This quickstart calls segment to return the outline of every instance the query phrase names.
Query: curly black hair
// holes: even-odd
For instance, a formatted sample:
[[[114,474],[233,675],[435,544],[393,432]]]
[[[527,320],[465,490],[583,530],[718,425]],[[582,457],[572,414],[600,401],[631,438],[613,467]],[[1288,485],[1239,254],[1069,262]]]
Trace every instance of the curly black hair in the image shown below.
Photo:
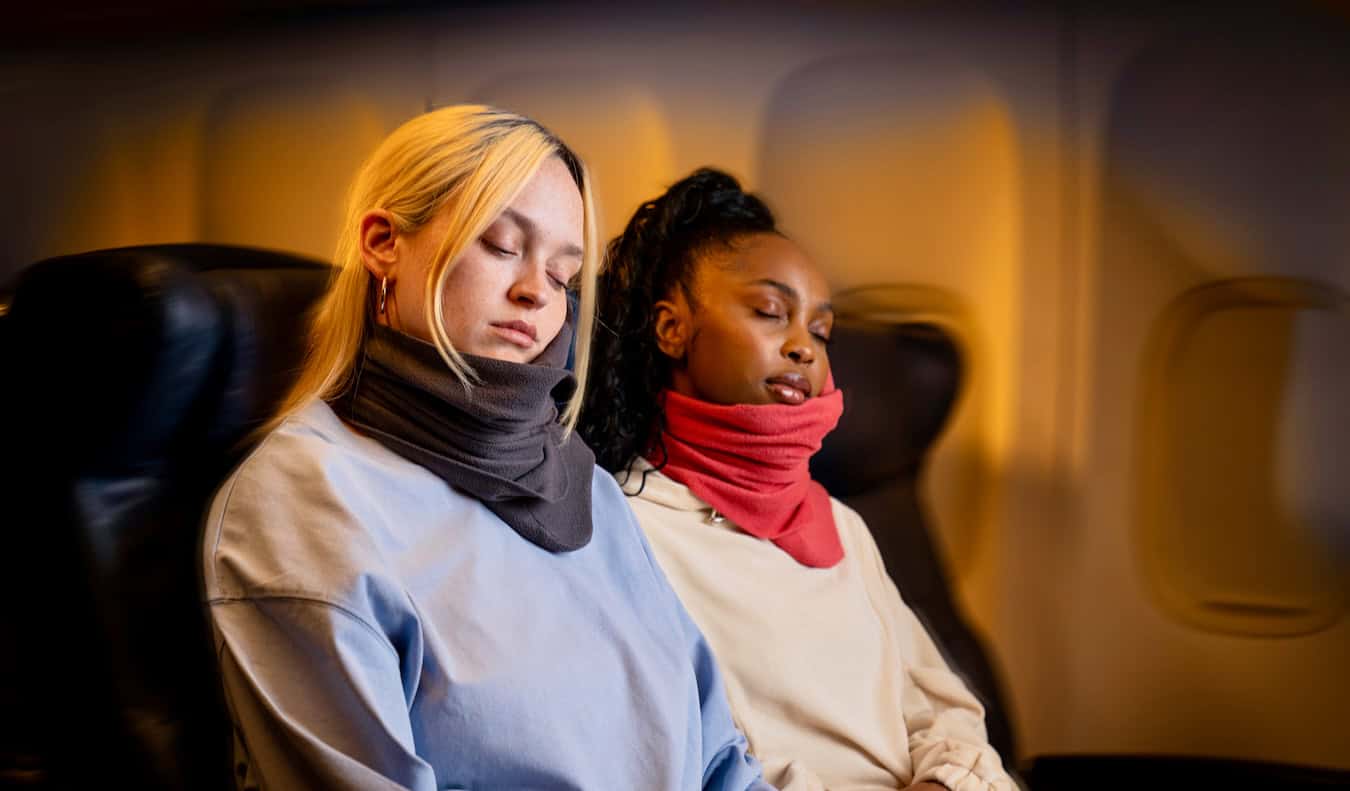
[[[733,245],[740,237],[761,233],[780,234],[771,210],[757,197],[743,191],[736,178],[715,169],[701,168],[678,182],[659,197],[643,204],[632,217],[621,235],[610,241],[599,283],[598,326],[592,349],[590,378],[577,430],[595,453],[597,464],[613,473],[627,468],[634,459],[659,447],[661,412],[659,394],[670,384],[673,361],[658,348],[653,323],[655,303],[670,296],[678,286],[696,306],[692,289],[697,258],[714,245]]]

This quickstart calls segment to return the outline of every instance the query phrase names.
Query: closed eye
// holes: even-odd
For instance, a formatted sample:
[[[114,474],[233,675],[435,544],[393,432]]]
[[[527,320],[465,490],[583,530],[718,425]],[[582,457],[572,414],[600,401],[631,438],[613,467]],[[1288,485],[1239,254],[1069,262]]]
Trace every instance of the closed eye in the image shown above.
[[[500,257],[515,257],[518,252],[504,248],[485,239],[481,239],[482,243],[492,253]]]

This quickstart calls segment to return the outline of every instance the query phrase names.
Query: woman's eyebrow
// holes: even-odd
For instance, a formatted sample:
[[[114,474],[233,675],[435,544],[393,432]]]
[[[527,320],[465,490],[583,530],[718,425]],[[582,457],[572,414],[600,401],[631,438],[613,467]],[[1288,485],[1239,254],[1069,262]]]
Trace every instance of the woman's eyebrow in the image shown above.
[[[762,278],[751,282],[751,285],[769,286],[780,292],[786,297],[796,302],[800,302],[800,296],[796,289],[785,283],[768,278]]]
[[[538,235],[538,226],[533,220],[516,210],[508,207],[502,212],[502,216],[512,221],[529,235]],[[580,258],[584,255],[582,248],[576,244],[568,243],[560,249],[559,254],[563,256]]]

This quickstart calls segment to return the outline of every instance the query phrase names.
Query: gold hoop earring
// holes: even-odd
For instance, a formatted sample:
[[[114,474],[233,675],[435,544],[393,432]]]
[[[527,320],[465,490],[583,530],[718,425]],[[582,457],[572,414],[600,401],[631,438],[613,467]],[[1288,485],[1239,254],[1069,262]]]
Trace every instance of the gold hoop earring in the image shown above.
[[[386,313],[386,306],[388,291],[388,278],[384,277],[381,281],[378,302],[378,313],[382,315]]]

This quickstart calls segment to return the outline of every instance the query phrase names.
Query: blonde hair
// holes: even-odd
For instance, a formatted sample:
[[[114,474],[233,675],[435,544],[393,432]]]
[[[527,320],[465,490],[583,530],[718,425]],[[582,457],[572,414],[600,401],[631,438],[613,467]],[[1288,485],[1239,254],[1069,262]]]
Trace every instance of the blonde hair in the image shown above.
[[[363,267],[359,224],[364,213],[379,208],[390,213],[398,233],[410,233],[428,222],[444,207],[449,207],[448,231],[428,269],[424,308],[433,342],[450,370],[468,387],[477,377],[445,332],[444,284],[459,257],[512,201],[551,155],[561,157],[576,181],[583,201],[583,260],[578,274],[580,295],[576,321],[575,375],[578,384],[561,417],[568,434],[576,426],[584,396],[591,349],[599,258],[594,205],[585,166],[557,137],[531,119],[485,106],[461,105],[438,109],[413,118],[391,133],[361,167],[347,197],[343,228],[336,248],[334,281],[310,318],[308,354],[297,379],[274,417],[261,431],[268,431],[316,397],[330,399],[340,395],[349,384],[372,319],[374,277]]]

